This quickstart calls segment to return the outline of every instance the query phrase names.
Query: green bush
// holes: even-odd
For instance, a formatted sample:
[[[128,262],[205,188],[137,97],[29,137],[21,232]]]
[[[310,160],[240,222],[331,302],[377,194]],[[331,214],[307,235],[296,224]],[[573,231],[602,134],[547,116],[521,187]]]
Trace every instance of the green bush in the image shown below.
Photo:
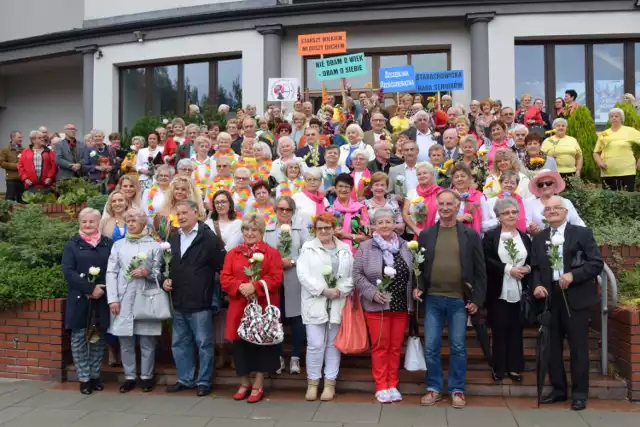
[[[15,202],[7,200],[1,199],[0,200],[0,223],[9,221],[11,216],[11,212],[12,206]]]
[[[66,285],[59,265],[44,267],[27,267],[23,264],[19,262],[8,262],[0,258],[0,309],[5,309],[20,305],[26,302],[39,299],[60,298],[65,296],[67,292]]]
[[[103,212],[104,209],[108,199],[107,195],[100,194],[100,195],[95,196],[88,199],[87,204],[88,207],[95,209],[101,212]]]
[[[640,263],[637,263],[632,270],[624,271],[619,272],[618,285],[620,300],[621,303],[629,305],[633,305],[640,304]]]
[[[51,193],[46,194],[38,192],[31,192],[27,191],[23,193],[22,198],[25,204],[37,204],[52,203],[56,203],[57,199],[55,194]]]
[[[81,177],[76,177],[74,178],[66,179],[58,182],[56,185],[58,194],[60,194],[57,200],[58,203],[65,205],[68,213],[74,218],[77,213],[75,207],[81,204],[87,203],[89,199],[100,194],[98,186]]]
[[[577,108],[568,120],[567,134],[575,138],[579,143],[582,150],[584,162],[581,176],[585,181],[596,182],[600,182],[600,174],[593,157],[593,153],[597,139],[596,127],[590,111],[586,106],[582,105]]]

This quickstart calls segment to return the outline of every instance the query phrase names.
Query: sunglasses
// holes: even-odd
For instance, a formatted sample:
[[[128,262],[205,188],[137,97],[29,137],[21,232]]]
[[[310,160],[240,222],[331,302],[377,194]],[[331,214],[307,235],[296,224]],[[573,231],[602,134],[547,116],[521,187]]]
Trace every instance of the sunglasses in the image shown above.
[[[555,182],[553,181],[542,181],[544,182],[539,182],[537,183],[537,187],[541,189],[545,187],[550,187],[555,185]]]
[[[276,209],[279,211],[285,213],[292,213],[293,211],[293,209],[289,208],[280,208],[280,207]]]

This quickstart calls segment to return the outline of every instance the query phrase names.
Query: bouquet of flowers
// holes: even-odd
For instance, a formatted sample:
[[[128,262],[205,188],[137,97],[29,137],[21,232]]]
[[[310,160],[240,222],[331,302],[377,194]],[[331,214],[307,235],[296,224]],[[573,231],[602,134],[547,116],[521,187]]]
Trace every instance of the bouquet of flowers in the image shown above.
[[[560,254],[560,248],[564,243],[564,237],[558,233],[551,237],[551,241],[546,242],[548,246],[547,253],[548,258],[552,269],[555,274],[556,272],[559,278],[560,272],[563,268],[563,262],[562,258]],[[561,289],[568,315],[571,316],[566,295],[565,289]]]
[[[398,175],[396,179],[395,184],[398,187],[400,187],[400,190],[403,197],[406,197],[405,178],[406,179],[404,175]]]
[[[413,218],[417,225],[419,223],[423,223],[426,221],[427,213],[427,207],[425,204],[424,197],[419,196],[411,200],[409,212]]]
[[[329,289],[334,289],[337,285],[337,279],[332,273],[332,267],[329,265],[323,267],[322,274],[326,282]],[[332,301],[331,299],[327,299],[327,312],[330,321],[330,313],[331,309]]]
[[[145,253],[139,253],[133,257],[130,263],[127,268],[125,275],[125,278],[129,281],[133,280],[132,273],[134,270],[138,268],[145,263],[148,257],[149,256]]]
[[[251,278],[252,281],[255,282],[259,280],[261,275],[262,263],[264,260],[264,254],[259,252],[254,252],[249,260],[249,266],[245,267],[244,270],[245,275]]]
[[[413,262],[412,266],[416,280],[422,274],[421,267],[422,263],[424,262],[425,258],[424,254],[426,250],[425,248],[420,248],[417,241],[413,240],[408,243],[408,247],[413,254]]]
[[[285,258],[289,256],[291,251],[292,240],[291,231],[291,226],[287,224],[283,224],[280,228],[279,243],[278,241],[277,249],[282,257]]]
[[[383,271],[383,279],[378,279],[376,283],[378,291],[384,294],[385,298],[390,302],[392,297],[390,291],[389,293],[388,288],[394,280],[396,274],[396,270],[392,267],[386,266]]]
[[[154,160],[153,156],[148,156],[147,161],[147,169],[149,173],[149,176],[153,176],[155,167]]]
[[[160,243],[160,248],[162,252],[162,255],[164,263],[164,267],[163,278],[168,279],[170,275],[170,265],[172,258],[172,254],[171,247],[170,243],[165,241],[165,242]],[[171,307],[172,314],[174,310],[173,303],[171,295],[171,292],[169,292],[170,297],[169,299]]]

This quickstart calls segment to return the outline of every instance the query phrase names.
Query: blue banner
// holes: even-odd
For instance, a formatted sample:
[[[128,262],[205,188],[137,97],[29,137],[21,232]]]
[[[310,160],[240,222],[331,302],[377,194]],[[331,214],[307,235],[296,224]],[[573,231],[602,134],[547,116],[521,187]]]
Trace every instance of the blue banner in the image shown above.
[[[415,79],[417,88],[417,92],[423,93],[430,92],[443,92],[460,90],[464,90],[464,74],[463,70],[450,70],[448,71],[426,72],[415,73]]]
[[[367,64],[364,53],[354,54],[320,59],[315,61],[315,68],[317,79],[321,81],[353,77],[366,74],[368,73]]]
[[[380,68],[379,73],[380,87],[384,89],[384,92],[393,92],[416,91],[416,85],[414,66],[397,66],[399,67]]]

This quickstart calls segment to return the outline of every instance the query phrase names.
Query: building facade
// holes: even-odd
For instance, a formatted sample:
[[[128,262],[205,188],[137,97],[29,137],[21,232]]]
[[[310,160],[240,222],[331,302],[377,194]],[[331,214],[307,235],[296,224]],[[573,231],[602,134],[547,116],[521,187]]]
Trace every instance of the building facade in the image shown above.
[[[606,112],[626,91],[640,96],[640,9],[638,0],[511,0],[150,0],[55,0],[22,0],[4,5],[0,21],[0,147],[6,144],[11,130],[27,132],[42,125],[59,132],[67,121],[77,124],[83,135],[95,127],[109,132],[131,127],[146,112],[157,114],[183,114],[188,104],[257,105],[260,113],[264,108],[269,77],[297,77],[308,99],[318,100],[322,88],[313,71],[314,57],[298,57],[297,35],[346,30],[348,53],[365,52],[369,74],[349,80],[354,92],[378,90],[378,68],[411,64],[418,71],[465,70],[465,90],[452,92],[454,103],[468,104],[472,99],[496,98],[514,107],[525,92],[543,99],[548,106],[568,88],[579,92],[579,101],[591,107],[597,122],[606,121]],[[339,94],[339,81],[328,81],[327,89]]]

